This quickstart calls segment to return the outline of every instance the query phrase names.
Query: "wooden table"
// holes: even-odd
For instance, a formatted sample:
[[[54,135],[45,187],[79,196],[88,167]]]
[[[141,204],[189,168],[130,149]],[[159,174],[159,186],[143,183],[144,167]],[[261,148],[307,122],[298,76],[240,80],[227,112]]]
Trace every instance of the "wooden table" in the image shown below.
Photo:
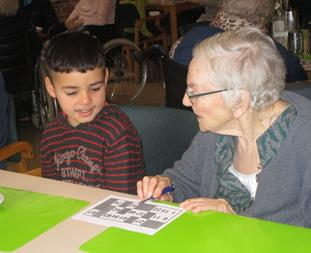
[[[78,249],[81,244],[87,241],[106,229],[104,226],[97,225],[68,218],[50,229],[25,245],[18,249],[16,253],[67,253],[83,252]],[[110,195],[121,196],[129,196],[133,196],[92,187],[90,187],[52,180],[46,179],[39,177],[32,176],[0,170],[0,186],[14,188],[53,195],[61,196],[88,201],[91,205]]]
[[[158,4],[153,3],[149,3],[145,6],[146,10],[161,10],[161,11],[169,13],[170,17],[170,27],[171,33],[172,45],[178,38],[178,31],[177,16],[180,12],[197,8],[202,6],[198,4],[185,1],[176,2],[166,1],[162,1],[162,3],[156,3]]]

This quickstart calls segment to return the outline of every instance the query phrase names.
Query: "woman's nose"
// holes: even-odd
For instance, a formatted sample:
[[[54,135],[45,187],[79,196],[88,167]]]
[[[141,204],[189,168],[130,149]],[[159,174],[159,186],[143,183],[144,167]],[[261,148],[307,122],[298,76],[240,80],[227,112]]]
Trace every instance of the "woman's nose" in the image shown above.
[[[188,93],[185,93],[182,101],[184,106],[189,107],[193,106],[192,105],[192,104],[187,94]]]

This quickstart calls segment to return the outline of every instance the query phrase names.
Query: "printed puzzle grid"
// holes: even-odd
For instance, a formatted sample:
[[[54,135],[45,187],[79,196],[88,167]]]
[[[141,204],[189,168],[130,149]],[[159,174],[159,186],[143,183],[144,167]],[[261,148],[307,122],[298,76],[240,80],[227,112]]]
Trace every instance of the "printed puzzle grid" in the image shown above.
[[[129,199],[114,197],[111,196],[90,208],[74,218],[83,220],[98,224],[118,227],[138,232],[140,232],[152,235],[183,213],[183,210],[177,207],[157,203],[149,202],[136,202]]]

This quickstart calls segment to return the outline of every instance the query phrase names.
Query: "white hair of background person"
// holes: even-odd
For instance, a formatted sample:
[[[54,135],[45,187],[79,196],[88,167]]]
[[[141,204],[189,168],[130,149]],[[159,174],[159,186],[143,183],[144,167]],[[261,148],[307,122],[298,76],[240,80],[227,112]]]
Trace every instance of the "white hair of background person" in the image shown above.
[[[279,99],[280,93],[285,88],[285,81],[286,69],[282,58],[279,54],[272,39],[257,29],[248,27],[221,33],[204,40],[195,47],[193,53],[193,57],[202,60],[206,67],[208,74],[206,78],[207,82],[215,85],[220,89],[228,88],[229,92],[223,92],[224,99],[227,106],[233,106],[239,101],[241,89],[247,90],[250,94],[251,99],[250,104],[251,108],[259,111],[269,106]]]
[[[222,0],[221,3],[222,10],[228,14],[231,15],[246,19],[248,21],[257,24],[266,25],[271,21],[274,14],[276,0]]]

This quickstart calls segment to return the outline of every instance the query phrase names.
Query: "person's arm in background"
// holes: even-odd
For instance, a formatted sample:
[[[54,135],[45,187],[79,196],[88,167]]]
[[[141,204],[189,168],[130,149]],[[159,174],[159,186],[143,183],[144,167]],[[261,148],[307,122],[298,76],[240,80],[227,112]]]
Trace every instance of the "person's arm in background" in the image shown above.
[[[116,1],[102,1],[100,5],[100,8],[97,13],[97,16],[100,16],[102,20],[103,19],[104,19],[103,22],[105,24],[113,24],[114,22],[114,17],[116,5]]]
[[[71,29],[77,28],[78,27],[82,25],[83,25],[83,20],[79,19],[79,14],[77,9],[77,5],[80,3],[78,2],[75,7],[74,9],[68,18],[66,19],[65,24],[66,28]]]

